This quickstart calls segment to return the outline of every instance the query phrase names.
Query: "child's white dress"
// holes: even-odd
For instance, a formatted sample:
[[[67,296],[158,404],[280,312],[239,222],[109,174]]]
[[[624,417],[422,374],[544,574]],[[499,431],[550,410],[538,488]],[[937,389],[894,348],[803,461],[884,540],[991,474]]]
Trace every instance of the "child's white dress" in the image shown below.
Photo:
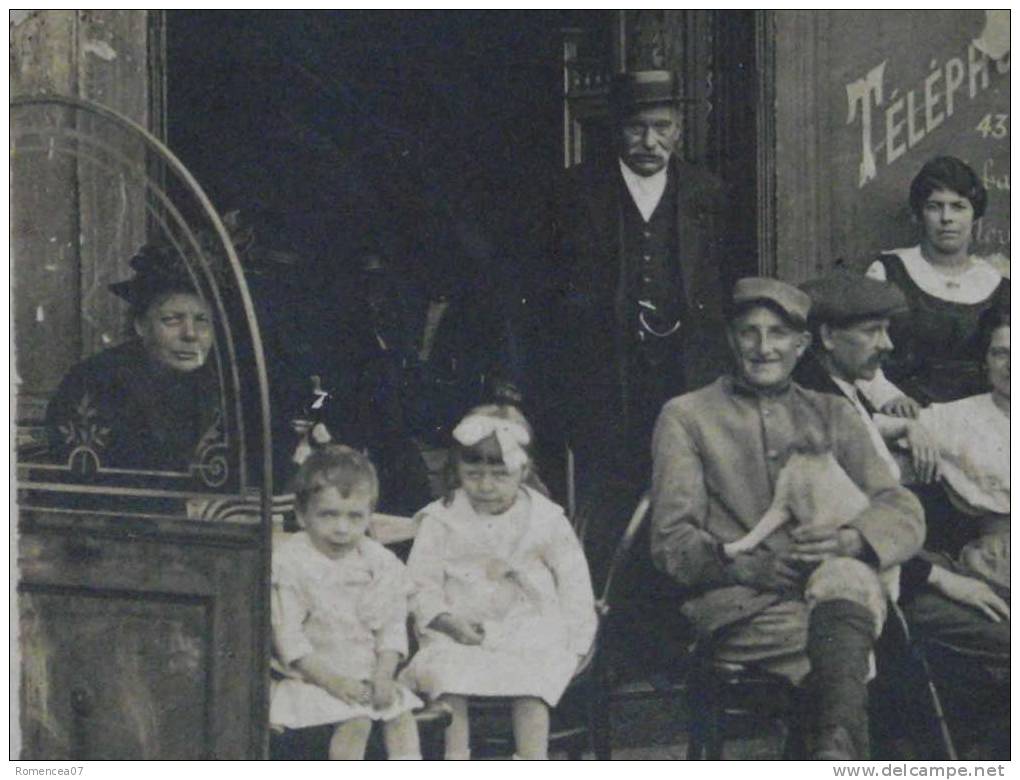
[[[422,646],[400,678],[432,699],[444,693],[480,696],[536,696],[555,706],[595,637],[596,619],[590,576],[580,543],[560,507],[534,490],[522,488],[514,505],[502,515],[477,515],[462,490],[457,490],[449,507],[439,500],[421,510],[421,524],[407,566],[413,582],[412,609]],[[445,612],[483,626],[485,638],[481,645],[462,645],[446,635],[426,628],[435,617]]]
[[[272,683],[269,721],[272,726],[294,728],[336,723],[362,716],[386,721],[423,703],[402,685],[398,685],[398,697],[391,707],[379,712],[370,705],[348,704],[318,686],[304,680],[290,664],[313,652],[328,656],[338,673],[360,681],[371,679],[379,652],[394,651],[406,657],[408,651],[407,622],[408,580],[405,567],[389,550],[366,536],[354,550],[335,561],[316,550],[307,534],[299,531],[273,552],[271,604],[274,668],[286,676]]]

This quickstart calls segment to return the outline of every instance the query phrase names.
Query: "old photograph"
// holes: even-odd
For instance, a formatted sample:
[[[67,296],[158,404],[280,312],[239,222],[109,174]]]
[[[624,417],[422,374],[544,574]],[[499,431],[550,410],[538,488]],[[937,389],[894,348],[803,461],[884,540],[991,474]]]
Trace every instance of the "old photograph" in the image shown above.
[[[11,759],[25,761],[160,760],[622,760],[1009,761],[1010,750],[1010,10],[651,10],[13,10],[9,12],[11,376]]]

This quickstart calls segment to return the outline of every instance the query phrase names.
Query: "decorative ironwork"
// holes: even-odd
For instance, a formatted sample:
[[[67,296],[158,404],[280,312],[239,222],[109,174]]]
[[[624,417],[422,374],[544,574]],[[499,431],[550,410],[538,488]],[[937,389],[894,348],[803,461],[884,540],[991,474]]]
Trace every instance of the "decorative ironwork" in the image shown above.
[[[567,85],[566,98],[575,98],[599,96],[607,94],[612,78],[611,68],[605,62],[597,61],[572,61],[565,63],[567,75]]]
[[[223,434],[222,420],[218,419],[203,435],[196,449],[196,463],[193,468],[199,475],[205,485],[211,488],[218,488],[223,486],[227,481],[230,469],[227,456],[228,450],[228,443]]]
[[[17,327],[20,392],[27,397],[18,407],[18,483],[23,507],[102,512],[106,495],[114,503],[137,499],[138,514],[187,516],[184,499],[204,494],[220,498],[259,495],[267,519],[272,495],[270,424],[265,364],[254,311],[230,234],[196,180],[168,149],[146,129],[102,105],[64,96],[21,97],[11,101],[11,139],[12,243],[16,294],[24,327]],[[137,469],[108,457],[123,402],[100,401],[87,389],[62,418],[43,424],[51,380],[40,382],[36,359],[47,352],[47,338],[54,346],[81,343],[86,353],[105,350],[118,342],[116,334],[127,330],[124,306],[106,290],[108,284],[130,275],[126,261],[144,245],[160,245],[158,261],[179,265],[191,286],[213,311],[214,343],[208,359],[214,412],[186,464],[164,466],[157,456]],[[46,315],[61,295],[82,305],[80,332],[65,332],[77,317],[66,317],[53,327]],[[46,370],[66,372],[79,357],[57,348]],[[53,273],[49,289],[18,282],[39,267]],[[65,291],[57,286],[61,278],[81,289]],[[245,445],[258,441],[258,450],[251,454]]]

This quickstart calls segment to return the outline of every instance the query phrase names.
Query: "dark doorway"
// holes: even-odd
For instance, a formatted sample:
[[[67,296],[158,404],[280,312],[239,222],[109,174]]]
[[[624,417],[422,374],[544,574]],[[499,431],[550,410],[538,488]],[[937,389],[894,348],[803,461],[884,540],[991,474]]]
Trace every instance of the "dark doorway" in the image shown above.
[[[712,69],[714,74],[708,125],[707,162],[726,184],[729,200],[728,228],[726,237],[728,263],[721,273],[724,287],[727,291],[738,278],[764,273],[766,264],[760,256],[759,225],[763,218],[759,200],[763,191],[759,186],[759,163],[760,123],[765,120],[760,103],[761,73],[756,28],[756,15],[761,11],[710,11],[713,42]]]
[[[511,12],[167,11],[167,132],[169,144],[205,188],[221,214],[241,208],[258,232],[255,243],[291,258],[284,270],[249,277],[267,355],[274,408],[276,459],[285,478],[293,447],[288,421],[306,412],[311,376],[318,375],[339,410],[329,426],[336,439],[370,448],[385,436],[441,441],[444,424],[480,400],[493,385],[495,355],[517,387],[529,361],[521,342],[531,316],[524,303],[530,284],[544,274],[543,204],[562,162],[563,90],[563,27],[586,28],[609,52],[612,12],[515,11]],[[363,273],[367,251],[385,258],[387,285],[374,305]],[[449,301],[430,356],[423,356],[428,312]],[[423,505],[411,496],[398,510],[411,512]],[[388,469],[397,475],[406,470],[397,457]]]
[[[562,102],[561,27],[610,28],[611,12],[522,11],[506,12],[196,12],[168,11],[168,139],[172,147],[206,187],[220,211],[241,207],[271,211],[286,239],[303,254],[339,262],[353,247],[367,241],[383,243],[389,254],[434,273],[456,273],[462,266],[463,243],[488,242],[487,254],[500,254],[513,246],[533,197],[561,164]]]

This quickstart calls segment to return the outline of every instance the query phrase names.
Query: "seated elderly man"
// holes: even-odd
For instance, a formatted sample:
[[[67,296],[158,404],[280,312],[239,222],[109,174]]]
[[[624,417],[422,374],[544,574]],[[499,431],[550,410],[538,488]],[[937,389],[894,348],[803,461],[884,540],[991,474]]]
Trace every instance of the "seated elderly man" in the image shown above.
[[[736,283],[727,334],[736,362],[735,372],[700,390],[672,399],[663,407],[654,432],[652,556],[659,567],[695,594],[682,606],[701,636],[713,636],[718,659],[756,665],[805,684],[812,713],[807,742],[812,757],[831,760],[868,758],[867,691],[873,644],[885,619],[878,572],[910,559],[925,538],[920,505],[893,477],[878,456],[861,419],[843,399],[806,390],[791,381],[792,371],[811,341],[805,326],[811,299],[797,288],[776,280],[749,277]],[[779,471],[791,454],[818,440],[828,443],[838,464],[867,497],[867,507],[844,526],[787,525],[770,535],[758,549],[727,559],[722,547],[751,531],[771,505]]]
[[[962,697],[949,696],[947,710],[962,717],[961,705],[982,701],[982,718],[986,725],[996,712],[1009,713],[1010,615],[1007,595],[962,566],[957,556],[963,544],[979,536],[980,521],[949,505],[941,485],[910,485],[924,497],[928,534],[924,552],[902,566],[900,601],[915,634],[944,650],[946,670],[933,663],[933,667],[961,685]],[[877,412],[855,383],[871,381],[894,346],[888,334],[891,317],[908,306],[898,287],[845,271],[836,271],[801,286],[812,297],[811,322],[813,338],[811,353],[798,365],[793,378],[804,387],[846,398],[866,425],[879,454],[899,480],[902,472],[889,447],[905,444],[911,457],[904,478],[912,483],[932,481],[940,464],[939,441],[947,436],[937,423],[937,407],[922,412],[920,419],[890,418]],[[995,443],[1001,444],[1002,466],[1006,466],[1009,432],[1007,415],[985,422],[971,408],[959,429],[968,431],[979,454],[973,461],[995,457]],[[1008,345],[1009,323],[1000,319],[985,328],[992,392],[990,398],[996,398],[996,374],[990,361],[993,334]],[[1008,509],[1008,465],[1003,477],[989,480],[1000,488],[1005,483],[1005,498],[994,497]],[[1008,370],[1000,393],[1008,409]],[[984,729],[983,739],[998,737]],[[970,514],[988,517],[988,509]],[[992,402],[978,408],[994,409]],[[1008,735],[1008,722],[1002,736]]]

